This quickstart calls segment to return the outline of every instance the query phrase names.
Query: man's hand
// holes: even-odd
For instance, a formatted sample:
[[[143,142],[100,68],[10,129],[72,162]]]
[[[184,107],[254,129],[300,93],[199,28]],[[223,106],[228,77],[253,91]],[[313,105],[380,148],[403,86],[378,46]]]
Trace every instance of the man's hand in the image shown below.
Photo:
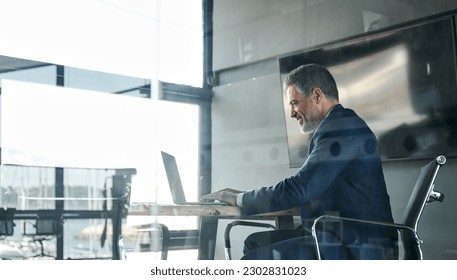
[[[217,200],[220,201],[228,203],[230,205],[236,205],[236,201],[238,193],[242,193],[243,192],[238,190],[227,188],[202,196],[202,200],[213,201]]]

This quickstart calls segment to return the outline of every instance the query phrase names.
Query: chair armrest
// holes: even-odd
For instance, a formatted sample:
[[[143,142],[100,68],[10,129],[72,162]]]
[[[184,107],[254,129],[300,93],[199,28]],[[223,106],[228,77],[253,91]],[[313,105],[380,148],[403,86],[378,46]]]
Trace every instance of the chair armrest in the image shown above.
[[[225,254],[225,256],[227,260],[232,260],[231,251],[230,232],[233,226],[243,226],[260,227],[265,228],[276,229],[276,227],[270,224],[265,223],[253,222],[241,220],[237,220],[230,222],[226,227],[224,233]]]
[[[380,226],[385,227],[394,228],[398,230],[406,230],[412,234],[417,244],[421,244],[422,242],[418,236],[416,231],[412,228],[402,224],[394,223],[383,222],[368,220],[353,218],[342,217],[338,216],[326,215],[322,215],[315,219],[312,226],[312,234],[316,248],[317,255],[319,260],[321,260],[321,256],[319,247],[319,243],[317,235],[316,228],[317,224],[323,220],[327,219],[345,221],[364,224]],[[422,254],[421,257],[422,259]]]

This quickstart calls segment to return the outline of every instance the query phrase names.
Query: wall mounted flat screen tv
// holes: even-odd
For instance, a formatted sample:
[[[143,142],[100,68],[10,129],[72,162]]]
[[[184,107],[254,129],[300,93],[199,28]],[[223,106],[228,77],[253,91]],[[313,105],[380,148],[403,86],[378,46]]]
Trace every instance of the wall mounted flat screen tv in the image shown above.
[[[334,76],[338,85],[340,102],[343,106],[353,109],[367,122],[378,138],[382,160],[414,159],[433,158],[440,154],[451,156],[457,156],[457,95],[455,41],[455,27],[452,16],[448,16],[398,28],[390,29],[296,53],[278,58],[281,81],[286,73],[303,64],[310,63],[317,63],[327,67]],[[290,164],[294,167],[301,166],[307,157],[310,135],[301,134],[296,121],[290,118],[290,110],[287,100],[284,100],[284,110],[286,122]]]

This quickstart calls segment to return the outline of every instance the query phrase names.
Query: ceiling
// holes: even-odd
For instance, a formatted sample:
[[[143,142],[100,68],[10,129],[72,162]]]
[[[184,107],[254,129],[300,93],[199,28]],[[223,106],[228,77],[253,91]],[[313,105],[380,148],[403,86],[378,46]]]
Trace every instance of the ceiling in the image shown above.
[[[46,63],[28,60],[5,56],[0,56],[0,73],[5,73],[13,71],[28,69],[42,66],[49,65],[49,63]]]

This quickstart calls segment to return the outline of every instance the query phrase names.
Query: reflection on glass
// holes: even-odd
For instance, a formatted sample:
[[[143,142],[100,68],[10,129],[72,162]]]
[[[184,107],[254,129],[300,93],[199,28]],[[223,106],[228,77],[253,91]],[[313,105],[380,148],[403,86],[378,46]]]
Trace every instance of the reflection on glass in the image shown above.
[[[131,202],[148,202],[171,203],[171,197],[161,162],[156,160],[161,149],[176,154],[188,200],[197,200],[199,179],[198,164],[199,107],[195,105],[112,94],[100,92],[7,80],[3,80],[2,97],[2,171],[0,191],[0,206],[26,210],[56,209],[56,201],[63,200],[64,210],[101,211],[112,208],[112,200],[105,205],[104,191],[112,189],[114,168],[135,168],[137,172],[132,178]],[[82,219],[64,224],[65,256],[73,258],[84,257],[108,257],[111,253],[110,249],[99,245],[101,232],[104,227],[104,220]],[[196,229],[198,218],[168,217],[129,217],[127,225],[141,224],[159,221],[166,224],[172,229]],[[63,198],[56,196],[56,180],[55,167],[64,167]],[[44,242],[46,247],[55,246],[55,238]]]
[[[329,68],[337,82],[342,105],[355,110],[368,124],[377,136],[380,144],[380,150],[382,159],[433,158],[440,154],[448,156],[457,155],[457,116],[455,108],[457,106],[454,45],[453,36],[453,24],[450,17],[442,20],[384,32],[346,41],[280,58],[281,79],[288,72],[302,64],[309,63],[318,63]],[[308,143],[311,135],[301,135],[294,121],[290,119],[288,105],[285,99],[284,104],[291,166],[299,167],[307,157]]]

